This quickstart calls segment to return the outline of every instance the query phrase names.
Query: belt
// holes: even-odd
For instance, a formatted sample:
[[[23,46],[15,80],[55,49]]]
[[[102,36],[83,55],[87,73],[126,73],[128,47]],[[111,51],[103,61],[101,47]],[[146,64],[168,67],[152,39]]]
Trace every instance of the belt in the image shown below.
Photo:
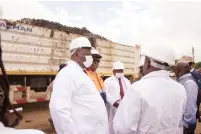
[[[99,91],[99,93],[105,93],[105,91],[101,89],[97,91]]]

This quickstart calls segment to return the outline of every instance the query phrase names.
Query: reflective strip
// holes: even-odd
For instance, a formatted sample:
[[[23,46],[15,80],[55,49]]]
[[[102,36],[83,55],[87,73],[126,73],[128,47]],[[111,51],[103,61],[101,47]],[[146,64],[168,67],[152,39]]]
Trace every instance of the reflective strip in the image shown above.
[[[35,98],[37,99],[32,99],[28,100],[22,99],[15,100],[11,103],[14,104],[22,104],[36,102],[42,102],[50,100],[46,98]]]
[[[10,87],[11,91],[17,91],[22,92],[23,91],[27,89],[25,88],[20,85],[11,85]]]
[[[22,87],[17,87],[15,88],[19,91],[23,91],[25,89]]]
[[[18,103],[16,104],[23,104],[28,103],[28,101],[24,99],[23,99],[14,100]]]

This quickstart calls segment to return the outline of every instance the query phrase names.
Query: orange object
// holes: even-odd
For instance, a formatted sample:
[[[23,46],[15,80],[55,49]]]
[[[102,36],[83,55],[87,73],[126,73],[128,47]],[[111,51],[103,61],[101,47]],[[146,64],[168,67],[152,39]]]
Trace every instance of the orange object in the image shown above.
[[[104,87],[104,83],[103,80],[99,74],[96,73],[98,72],[94,72],[89,69],[86,70],[88,76],[91,78],[95,85],[97,89],[100,93],[103,92]]]

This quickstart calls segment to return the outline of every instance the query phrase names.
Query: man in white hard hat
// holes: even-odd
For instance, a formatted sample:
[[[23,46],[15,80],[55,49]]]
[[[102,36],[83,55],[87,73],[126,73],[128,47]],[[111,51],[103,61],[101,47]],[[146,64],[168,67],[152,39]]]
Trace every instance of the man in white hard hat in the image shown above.
[[[53,85],[53,90],[49,106],[51,115],[57,134],[108,134],[108,121],[107,112],[103,101],[93,82],[86,73],[85,69],[91,66],[93,60],[91,54],[91,45],[88,39],[84,37],[79,37],[71,41],[69,49],[71,57],[71,61],[68,62],[68,66],[62,69],[57,75]]]
[[[114,118],[113,123],[114,129],[117,134],[170,134],[183,134],[183,126],[182,119],[185,108],[187,98],[185,90],[183,86],[170,78],[168,71],[165,70],[169,66],[174,65],[175,62],[174,53],[170,48],[163,46],[152,46],[144,49],[145,60],[143,68],[143,76],[139,81],[135,82],[127,92],[125,96],[121,102]]]
[[[90,78],[91,78],[94,83],[96,87],[96,88],[100,94],[105,104],[106,104],[106,95],[104,89],[104,83],[102,78],[101,77],[96,71],[97,70],[99,66],[100,60],[102,57],[96,49],[92,47],[91,53],[92,55],[93,61],[92,65],[88,68],[86,70],[87,73]]]
[[[126,91],[131,85],[130,81],[126,78],[124,76],[124,66],[122,62],[118,61],[113,63],[113,73],[114,75],[108,78],[104,81],[105,88],[108,104],[109,102],[108,107],[109,105],[108,110],[109,124],[110,134],[114,134],[114,132],[112,122],[113,118],[120,103],[122,99],[123,98]]]

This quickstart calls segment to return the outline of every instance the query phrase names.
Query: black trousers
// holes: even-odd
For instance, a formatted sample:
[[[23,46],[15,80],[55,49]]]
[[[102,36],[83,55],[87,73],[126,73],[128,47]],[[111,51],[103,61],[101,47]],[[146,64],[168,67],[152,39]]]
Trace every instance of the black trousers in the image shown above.
[[[103,92],[99,94],[101,95],[101,96],[104,101],[104,102],[106,106],[107,99],[106,94],[107,93]]]
[[[184,129],[183,134],[195,134],[196,124],[196,123],[192,125],[188,125],[190,126],[187,128],[184,127]]]

